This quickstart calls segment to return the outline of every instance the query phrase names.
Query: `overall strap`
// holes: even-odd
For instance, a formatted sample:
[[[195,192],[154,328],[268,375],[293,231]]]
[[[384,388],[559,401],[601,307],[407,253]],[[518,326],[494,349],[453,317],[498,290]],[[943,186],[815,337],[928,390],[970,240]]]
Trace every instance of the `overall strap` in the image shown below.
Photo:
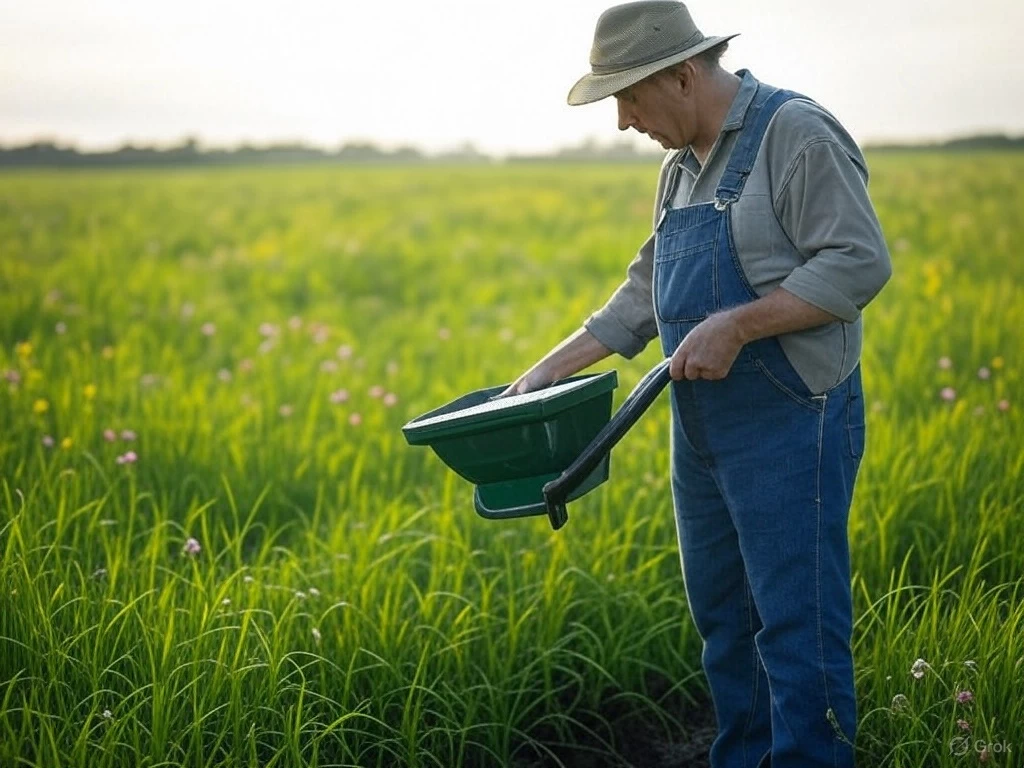
[[[800,94],[784,89],[761,85],[748,109],[737,141],[732,151],[726,168],[721,177],[715,196],[715,206],[717,210],[724,210],[729,204],[738,200],[756,159],[761,144],[770,122],[779,108],[787,101],[797,98],[807,98]]]

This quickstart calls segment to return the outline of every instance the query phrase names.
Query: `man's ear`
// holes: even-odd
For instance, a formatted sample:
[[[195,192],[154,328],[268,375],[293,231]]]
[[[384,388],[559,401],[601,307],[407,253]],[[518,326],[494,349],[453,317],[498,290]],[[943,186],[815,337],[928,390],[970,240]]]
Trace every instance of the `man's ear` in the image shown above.
[[[684,95],[689,95],[693,92],[698,75],[697,66],[693,59],[688,59],[675,66],[673,75],[680,88]]]

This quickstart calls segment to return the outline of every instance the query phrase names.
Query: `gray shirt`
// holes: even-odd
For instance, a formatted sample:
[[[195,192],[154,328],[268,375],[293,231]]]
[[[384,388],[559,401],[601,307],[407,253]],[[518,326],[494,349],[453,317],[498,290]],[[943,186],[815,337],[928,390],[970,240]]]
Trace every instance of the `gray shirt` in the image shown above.
[[[822,326],[777,336],[788,359],[812,392],[818,395],[842,381],[859,361],[862,338],[861,311],[892,275],[887,246],[867,190],[868,172],[863,155],[850,135],[827,110],[807,99],[792,99],[781,106],[770,123],[740,199],[731,206],[734,243],[744,275],[758,296],[764,296],[779,286],[840,319]],[[627,268],[627,277],[602,308],[591,315],[584,325],[602,344],[627,358],[633,358],[658,334],[651,285],[655,239],[653,231]],[[703,168],[689,148],[668,152],[661,167],[655,199],[653,223],[656,228],[671,168],[679,162],[683,170],[670,208],[711,202],[742,125],[744,112],[753,97],[759,81],[742,69],[742,82]]]

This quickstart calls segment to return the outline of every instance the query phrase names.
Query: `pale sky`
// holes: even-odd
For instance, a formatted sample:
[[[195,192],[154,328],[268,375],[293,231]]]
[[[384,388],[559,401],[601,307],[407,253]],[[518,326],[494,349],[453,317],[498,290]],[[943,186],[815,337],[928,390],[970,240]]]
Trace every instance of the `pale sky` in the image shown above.
[[[593,137],[603,142],[618,140],[614,99],[572,108],[565,103],[569,87],[586,71],[596,19],[612,0],[389,0],[174,0],[0,0],[0,142],[7,144],[43,137],[94,149],[113,147],[127,139],[147,143],[171,143],[193,134],[206,144],[300,140],[332,148],[351,140],[371,140],[387,148],[408,142],[432,152],[468,141],[490,153],[542,151]],[[748,67],[760,80],[806,93],[832,111],[859,141],[946,137],[979,131],[1024,132],[1024,65],[1018,52],[1024,17],[1023,0],[695,0],[687,5],[700,29],[707,35],[738,33],[722,63],[731,70]],[[638,145],[659,151],[661,145],[637,135]]]

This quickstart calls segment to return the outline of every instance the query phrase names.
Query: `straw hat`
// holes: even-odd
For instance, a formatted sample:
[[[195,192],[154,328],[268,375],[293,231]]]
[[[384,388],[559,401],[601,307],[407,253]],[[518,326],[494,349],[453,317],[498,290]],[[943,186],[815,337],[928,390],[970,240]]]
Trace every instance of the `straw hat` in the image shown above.
[[[706,37],[695,25],[686,6],[673,0],[642,0],[614,6],[602,13],[597,22],[590,56],[591,72],[579,79],[570,90],[567,100],[569,105],[579,105],[598,101],[617,92],[660,70],[690,58],[737,35]]]

